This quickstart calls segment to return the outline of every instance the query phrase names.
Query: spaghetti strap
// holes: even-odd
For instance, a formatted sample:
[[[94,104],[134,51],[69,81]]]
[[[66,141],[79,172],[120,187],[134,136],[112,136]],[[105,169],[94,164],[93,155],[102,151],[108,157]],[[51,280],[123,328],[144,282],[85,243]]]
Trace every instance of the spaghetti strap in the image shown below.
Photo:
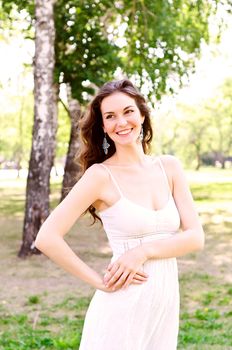
[[[168,190],[170,195],[171,191],[167,175],[165,171],[164,167],[160,158],[161,157],[157,157],[161,168],[163,174],[166,182],[167,184]]]
[[[179,293],[178,272],[176,258],[165,258],[159,259],[150,259],[141,266],[141,270],[149,276],[148,281],[140,285],[130,284],[124,289],[119,289],[112,293],[107,293],[97,288],[89,305],[85,318],[79,350],[158,350],[177,350],[177,345],[179,322]],[[174,201],[169,201],[159,209],[151,209],[128,199],[125,191],[125,197],[120,198],[105,209],[99,211],[99,216],[102,221],[103,227],[107,237],[112,256],[110,261],[112,265],[117,264],[118,259],[132,250],[141,247],[141,244],[154,245],[162,238],[169,240],[179,231],[180,221],[179,213]],[[123,189],[121,180],[127,181],[126,173],[121,170],[121,177],[113,165],[108,165],[106,161],[102,166],[104,178],[110,191],[116,191],[115,185],[120,193],[119,185]],[[157,164],[153,167],[150,162],[146,164],[153,174],[148,173],[148,179],[154,179],[151,185],[156,185],[155,178],[163,185],[167,197],[165,180],[157,160]],[[140,191],[145,203],[151,193],[145,191],[145,187],[141,187]],[[134,181],[134,192],[138,188],[135,184],[136,177]],[[116,178],[112,176],[111,171]]]
[[[119,193],[121,197],[124,197],[117,182],[111,172],[109,168],[103,164],[101,163],[99,163],[100,165],[106,169],[110,176],[113,182]]]

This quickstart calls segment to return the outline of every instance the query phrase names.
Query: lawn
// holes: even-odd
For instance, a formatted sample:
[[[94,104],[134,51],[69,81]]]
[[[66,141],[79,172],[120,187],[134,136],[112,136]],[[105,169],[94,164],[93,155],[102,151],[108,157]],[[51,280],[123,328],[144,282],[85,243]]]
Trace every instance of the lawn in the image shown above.
[[[0,350],[57,350],[61,349],[70,350],[78,349],[83,323],[84,316],[89,302],[94,290],[75,278],[68,275],[43,256],[34,256],[26,260],[17,259],[17,253],[21,240],[24,202],[25,180],[19,179],[0,179],[0,186],[1,201],[0,206],[1,246],[0,262],[1,266],[0,313]],[[178,349],[212,350],[227,350],[232,349],[232,275],[231,271],[232,251],[232,208],[231,204],[232,182],[230,170],[210,169],[204,169],[199,172],[187,172],[196,204],[206,232],[206,246],[204,251],[178,259],[180,275],[181,305],[179,344]],[[80,219],[68,236],[67,240],[77,254],[98,271],[103,272],[110,258],[111,253],[103,231],[99,226],[89,226],[89,217]],[[51,199],[53,207],[59,199],[60,181],[53,181]]]

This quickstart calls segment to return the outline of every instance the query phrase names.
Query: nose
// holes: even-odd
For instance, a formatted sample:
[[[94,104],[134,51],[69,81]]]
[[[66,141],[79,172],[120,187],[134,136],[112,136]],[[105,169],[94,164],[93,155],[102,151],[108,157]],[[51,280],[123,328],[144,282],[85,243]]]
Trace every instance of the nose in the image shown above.
[[[126,118],[122,115],[123,116],[118,116],[118,118],[117,122],[118,126],[120,126],[121,127],[126,125],[127,123],[127,122]]]

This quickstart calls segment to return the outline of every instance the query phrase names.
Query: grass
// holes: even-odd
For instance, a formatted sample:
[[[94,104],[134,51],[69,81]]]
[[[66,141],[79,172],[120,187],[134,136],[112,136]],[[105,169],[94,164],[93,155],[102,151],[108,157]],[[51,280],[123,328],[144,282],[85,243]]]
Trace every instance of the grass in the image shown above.
[[[196,349],[207,349],[214,348],[215,345],[220,349],[232,349],[232,335],[231,331],[232,317],[232,307],[231,288],[231,284],[222,282],[218,285],[218,279],[211,275],[199,273],[188,273],[181,276],[180,281],[182,293],[181,308],[181,318],[179,338],[179,349],[188,349],[190,344],[194,345]]]
[[[193,193],[196,201],[207,201],[205,202],[212,201],[216,202],[223,201],[228,200],[228,202],[231,198],[231,183],[227,182],[223,183],[212,183],[201,185],[203,184],[193,184],[191,187]]]
[[[0,349],[8,350],[45,349],[75,349],[79,346],[81,331],[83,324],[84,315],[90,300],[90,298],[76,298],[73,294],[60,301],[51,305],[44,303],[43,299],[43,295],[35,295],[28,298],[28,300],[25,304],[25,313],[8,312],[2,305],[1,310],[0,328],[1,332]]]
[[[0,294],[0,350],[77,350],[79,346],[85,313],[92,295],[93,290],[62,271],[43,256],[36,256],[24,261],[17,258],[16,254],[20,243],[23,215],[25,180],[0,180],[1,207],[0,224],[2,229],[2,252],[0,257],[2,280]],[[204,226],[206,234],[206,247],[204,251],[199,253],[193,253],[179,260],[181,300],[180,328],[178,350],[186,349],[191,350],[232,350],[232,278],[231,273],[232,249],[232,241],[231,232],[232,228],[231,211],[231,183],[228,171],[202,169],[203,182],[198,174],[191,173],[193,179],[197,178],[197,182],[191,182],[191,186]],[[110,254],[104,234],[98,227],[91,227],[86,231],[86,219],[82,220],[70,233],[69,242],[83,259],[87,261],[98,270],[102,270],[109,258]],[[52,207],[59,201],[59,185],[56,181],[52,187]],[[207,177],[212,181],[206,182]]]

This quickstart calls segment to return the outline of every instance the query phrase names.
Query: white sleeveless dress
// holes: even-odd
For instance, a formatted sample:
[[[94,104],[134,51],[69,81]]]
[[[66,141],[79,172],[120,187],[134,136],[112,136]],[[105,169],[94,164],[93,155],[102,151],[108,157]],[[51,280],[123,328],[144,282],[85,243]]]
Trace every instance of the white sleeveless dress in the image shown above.
[[[109,293],[100,290],[96,290],[86,314],[79,350],[176,350],[179,322],[179,295],[178,272],[176,258],[167,259],[152,259],[145,262],[142,268],[149,276],[147,281],[140,285],[132,284],[125,289]],[[169,198],[165,206],[159,210],[151,210],[139,205],[124,197],[116,181],[108,167],[102,164],[109,173],[114,184],[120,194],[120,198],[115,204],[99,213],[113,253],[112,262],[126,251],[143,243],[170,237],[178,231],[180,224],[180,217],[170,190],[165,171],[161,162],[158,158],[169,192]]]

